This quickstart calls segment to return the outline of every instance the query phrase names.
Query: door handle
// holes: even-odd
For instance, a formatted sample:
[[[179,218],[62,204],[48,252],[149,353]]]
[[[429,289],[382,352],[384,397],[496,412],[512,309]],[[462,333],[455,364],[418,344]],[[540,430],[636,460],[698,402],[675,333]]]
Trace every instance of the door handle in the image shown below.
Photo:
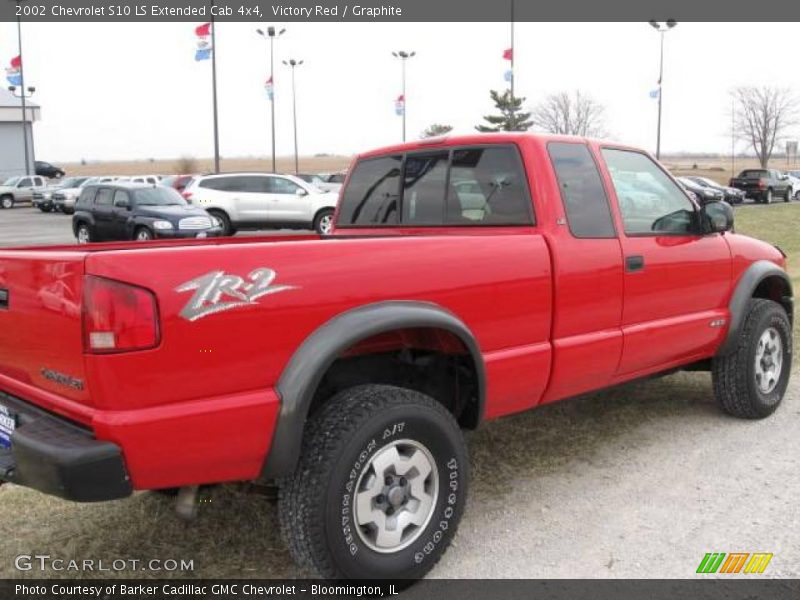
[[[644,257],[641,255],[632,255],[626,257],[626,272],[635,272],[640,271],[644,269]]]

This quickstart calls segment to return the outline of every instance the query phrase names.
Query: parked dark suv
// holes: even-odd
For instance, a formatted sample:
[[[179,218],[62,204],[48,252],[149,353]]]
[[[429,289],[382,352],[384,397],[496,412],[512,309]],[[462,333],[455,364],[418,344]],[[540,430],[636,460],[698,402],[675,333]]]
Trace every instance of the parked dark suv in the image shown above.
[[[203,209],[189,205],[173,188],[143,184],[117,183],[90,184],[84,187],[76,204],[73,220],[73,231],[80,244],[99,241],[139,240],[143,241],[158,238],[199,238],[220,236],[221,230],[218,222]]]

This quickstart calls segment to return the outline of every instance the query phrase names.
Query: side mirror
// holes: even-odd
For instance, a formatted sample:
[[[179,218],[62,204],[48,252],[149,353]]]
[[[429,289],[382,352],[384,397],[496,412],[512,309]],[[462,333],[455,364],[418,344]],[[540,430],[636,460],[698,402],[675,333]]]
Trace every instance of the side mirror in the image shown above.
[[[305,189],[301,188],[298,188],[295,193],[298,197],[306,196],[308,193]]]
[[[722,233],[733,230],[734,224],[734,214],[732,206],[724,201],[711,201],[702,206],[700,213],[702,218],[703,226],[704,233]]]

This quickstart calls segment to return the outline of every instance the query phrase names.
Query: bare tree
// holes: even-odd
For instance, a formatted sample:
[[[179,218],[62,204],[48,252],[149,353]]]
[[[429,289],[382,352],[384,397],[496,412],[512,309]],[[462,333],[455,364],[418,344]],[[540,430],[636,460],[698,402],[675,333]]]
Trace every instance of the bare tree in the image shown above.
[[[733,90],[734,107],[734,131],[736,136],[749,144],[757,155],[762,169],[767,167],[776,144],[784,135],[787,129],[797,123],[797,102],[788,88],[765,86],[761,87],[743,86]]]
[[[586,93],[578,90],[572,92],[564,91],[549,95],[534,108],[532,118],[536,126],[550,133],[591,137],[603,137],[607,135],[605,124],[605,108]]]

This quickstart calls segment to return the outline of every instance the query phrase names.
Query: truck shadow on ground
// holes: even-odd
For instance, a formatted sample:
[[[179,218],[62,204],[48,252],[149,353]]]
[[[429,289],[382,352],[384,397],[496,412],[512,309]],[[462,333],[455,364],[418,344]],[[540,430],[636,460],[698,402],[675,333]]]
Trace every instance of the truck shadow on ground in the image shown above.
[[[275,503],[260,495],[242,494],[235,486],[219,486],[208,493],[195,522],[186,525],[175,517],[172,499],[156,493],[141,493],[124,500],[98,504],[73,504],[13,486],[4,486],[0,492],[0,543],[0,577],[294,577],[308,575],[293,564],[280,537]],[[478,431],[468,434],[472,468],[472,499],[469,511],[479,510],[484,498],[501,498],[521,478],[529,480],[569,471],[577,461],[602,461],[604,452],[650,453],[671,428],[687,420],[708,419],[710,426],[724,418],[715,405],[708,374],[679,374],[666,379],[640,382],[566,401],[483,425]],[[106,567],[115,559],[194,560],[193,570],[155,571],[128,568],[118,571],[18,571],[13,558],[21,554],[44,554],[69,560],[102,559]]]

